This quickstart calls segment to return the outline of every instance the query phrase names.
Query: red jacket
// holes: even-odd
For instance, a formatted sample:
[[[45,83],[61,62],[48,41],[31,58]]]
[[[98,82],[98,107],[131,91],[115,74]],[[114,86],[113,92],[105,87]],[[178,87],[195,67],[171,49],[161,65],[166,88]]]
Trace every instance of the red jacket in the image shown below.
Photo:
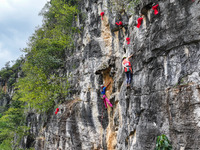
[[[130,61],[129,61],[126,59],[123,60],[123,65],[127,67],[124,67],[124,71],[126,72],[131,71],[132,73],[132,69]],[[127,68],[128,66],[128,70]]]

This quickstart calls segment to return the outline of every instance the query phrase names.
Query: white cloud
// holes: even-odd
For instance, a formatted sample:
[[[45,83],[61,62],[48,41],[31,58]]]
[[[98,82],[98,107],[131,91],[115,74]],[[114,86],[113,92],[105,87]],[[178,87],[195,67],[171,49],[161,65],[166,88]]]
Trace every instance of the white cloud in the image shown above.
[[[40,11],[43,7],[47,1],[48,0],[1,0],[0,11],[0,22],[3,22],[8,20],[23,21],[27,21],[36,22],[40,20],[41,20],[41,16],[40,18],[38,15]]]
[[[3,66],[4,68],[5,63],[14,59],[16,59],[23,53],[19,50],[25,48],[29,37],[30,36],[34,33],[35,27],[42,24],[42,17],[38,15],[48,0],[0,0],[1,1],[0,6],[0,70]]]
[[[6,16],[9,15],[13,14],[14,10],[15,9],[11,6],[10,5],[8,2],[8,0],[1,0],[0,11],[0,21],[3,21]]]
[[[14,58],[10,51],[4,48],[3,47],[1,42],[0,45],[0,63],[2,67],[4,66],[6,62],[13,60]]]

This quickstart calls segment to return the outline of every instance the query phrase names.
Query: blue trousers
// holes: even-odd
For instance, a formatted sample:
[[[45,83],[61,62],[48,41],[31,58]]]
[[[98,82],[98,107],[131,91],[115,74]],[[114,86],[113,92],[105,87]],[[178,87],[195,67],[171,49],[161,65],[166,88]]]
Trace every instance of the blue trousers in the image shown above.
[[[127,84],[130,84],[132,80],[132,75],[131,71],[127,71],[129,72],[125,72],[126,76],[126,80]]]

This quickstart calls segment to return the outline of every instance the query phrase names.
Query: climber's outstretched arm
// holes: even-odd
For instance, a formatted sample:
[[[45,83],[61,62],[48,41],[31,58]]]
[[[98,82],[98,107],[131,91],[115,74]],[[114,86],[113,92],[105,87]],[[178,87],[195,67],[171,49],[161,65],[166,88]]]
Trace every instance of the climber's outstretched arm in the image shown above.
[[[133,55],[134,54],[130,55],[127,59],[129,60],[129,57],[130,59]]]
[[[106,89],[111,83],[110,81],[106,86]]]

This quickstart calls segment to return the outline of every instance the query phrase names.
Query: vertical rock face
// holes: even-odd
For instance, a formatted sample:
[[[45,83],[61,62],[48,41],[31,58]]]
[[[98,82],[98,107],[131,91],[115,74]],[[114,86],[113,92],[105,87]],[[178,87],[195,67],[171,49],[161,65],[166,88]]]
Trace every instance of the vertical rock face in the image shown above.
[[[31,119],[27,121],[37,130],[35,146],[36,150],[54,150],[58,149],[67,150],[115,150],[154,150],[157,136],[163,134],[167,135],[172,143],[174,150],[186,150],[190,149],[195,150],[199,149],[200,145],[200,53],[200,2],[189,0],[162,0],[158,1],[150,0],[141,0],[140,4],[135,10],[135,15],[131,16],[128,12],[118,13],[110,13],[109,0],[83,0],[80,8],[85,17],[85,21],[79,16],[77,24],[78,27],[84,27],[81,35],[76,35],[76,47],[75,51],[67,51],[66,66],[67,74],[71,74],[70,82],[71,84],[70,100],[59,106],[60,110],[56,116],[53,112],[46,119],[46,123],[41,123],[41,116],[30,117],[37,121],[31,123]],[[126,88],[125,76],[123,72],[122,63],[122,56],[125,55],[135,54],[131,60],[133,68],[133,79],[130,90]],[[100,85],[110,83],[111,83],[107,89],[106,94],[113,106],[106,109],[100,95],[101,90]],[[154,15],[153,11],[151,7],[153,3],[159,3],[159,15]],[[140,12],[143,16],[143,22],[139,29],[136,27]],[[123,26],[119,27],[114,24],[118,21],[123,21]],[[126,37],[130,37],[130,44],[126,45]],[[100,13],[102,12],[106,12],[101,21]]]
[[[7,83],[8,82],[3,81],[0,76],[0,92],[1,90],[0,97],[0,113],[4,112],[10,103],[11,99],[12,95],[11,97],[13,90],[14,89],[8,88]]]

